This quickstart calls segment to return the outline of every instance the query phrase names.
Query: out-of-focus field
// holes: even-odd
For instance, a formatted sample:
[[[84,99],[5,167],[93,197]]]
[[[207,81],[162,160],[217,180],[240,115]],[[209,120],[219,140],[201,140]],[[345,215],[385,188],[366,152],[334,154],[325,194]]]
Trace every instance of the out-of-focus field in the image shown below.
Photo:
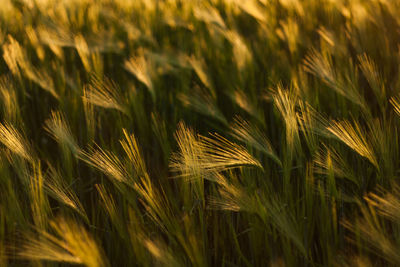
[[[78,264],[91,267],[120,266],[400,266],[400,189],[399,185],[400,67],[400,1],[380,0],[192,0],[0,0],[0,266],[67,266]]]

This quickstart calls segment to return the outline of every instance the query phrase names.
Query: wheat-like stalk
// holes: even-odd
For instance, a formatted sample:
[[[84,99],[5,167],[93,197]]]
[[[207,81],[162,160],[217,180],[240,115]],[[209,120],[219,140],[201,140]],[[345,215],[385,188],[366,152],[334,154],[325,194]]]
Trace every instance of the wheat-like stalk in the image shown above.
[[[349,179],[353,182],[358,185],[360,181],[357,181],[355,177],[352,169],[348,165],[346,161],[334,148],[323,145],[320,149],[315,155],[314,160],[314,171],[319,174],[328,175],[332,172],[336,177]]]
[[[260,162],[250,155],[248,151],[243,147],[232,142],[217,134],[211,134],[211,137],[207,137],[199,135],[195,135],[193,131],[189,129],[181,122],[176,133],[176,139],[181,152],[174,155],[170,164],[172,171],[179,173],[183,176],[188,176],[201,174],[205,174],[213,172],[221,172],[233,168],[237,168],[243,166],[256,166],[262,168]]]
[[[203,89],[199,87],[195,87],[189,94],[182,94],[178,95],[179,98],[185,106],[189,106],[194,110],[204,115],[214,118],[223,123],[227,125],[227,121],[225,117],[218,107],[215,97],[207,90]]]
[[[389,100],[393,107],[395,112],[400,116],[400,102],[398,98],[394,97],[391,97],[393,98],[389,98],[391,99]]]
[[[385,100],[386,98],[386,92],[384,84],[384,81],[380,73],[377,65],[367,54],[363,54],[363,55],[358,56],[359,64],[359,66],[361,70],[368,82],[374,93],[380,102],[381,105]]]
[[[332,89],[339,94],[344,97],[366,110],[366,103],[364,98],[359,93],[357,88],[350,79],[345,77],[339,76],[338,71],[334,68],[330,54],[324,54],[314,49],[306,56],[304,62],[305,70],[319,78]]]
[[[94,75],[91,78],[90,83],[85,86],[84,93],[84,97],[83,95],[84,100],[94,105],[105,108],[110,109],[115,109],[120,111],[126,114],[128,114],[127,108],[123,96],[122,96],[118,87],[114,82],[107,78],[101,79]]]
[[[285,123],[286,131],[286,140],[288,145],[293,148],[298,141],[298,125],[297,120],[296,109],[297,98],[293,91],[288,90],[284,90],[280,84],[272,94],[272,98],[276,107],[279,111]]]
[[[33,260],[43,260],[69,263],[76,264],[82,264],[89,267],[102,267],[107,265],[102,251],[90,234],[86,230],[85,228],[73,220],[60,217],[51,221],[50,224],[56,235],[54,235],[46,231],[40,230],[36,233],[25,233],[24,240],[17,255],[21,258]]]
[[[75,211],[80,215],[87,221],[89,221],[86,213],[84,208],[75,192],[66,182],[57,170],[53,166],[49,165],[49,167],[44,183],[44,188],[47,193],[52,197]]]
[[[245,120],[238,116],[234,118],[234,123],[229,127],[231,128],[232,136],[244,143],[251,145],[254,148],[264,153],[280,165],[282,164],[268,139],[256,125],[252,124],[248,121]]]
[[[77,144],[63,113],[54,111],[51,112],[51,117],[47,120],[45,122],[45,129],[56,141],[69,147],[73,152],[74,153],[79,153],[80,149]]]
[[[0,142],[4,145],[12,152],[16,154],[29,161],[33,161],[34,158],[32,149],[27,140],[25,140],[23,136],[11,125],[6,122],[4,124],[0,123]]]
[[[124,129],[123,131],[125,139],[121,140],[120,139],[120,143],[132,164],[133,164],[136,171],[140,176],[147,175],[147,171],[146,164],[141,153],[138,142],[134,134],[128,134],[128,132]]]
[[[124,183],[128,185],[132,186],[128,173],[125,167],[120,160],[116,155],[110,152],[106,151],[102,149],[98,146],[94,147],[89,147],[87,152],[83,151],[77,156],[82,160],[86,162],[86,163],[102,172],[110,178],[112,182],[117,182]]]
[[[129,59],[124,62],[124,66],[127,71],[134,75],[137,79],[138,80],[145,85],[151,94],[154,100],[155,96],[155,90],[153,82],[153,75],[154,77],[153,68],[150,61],[148,61],[144,55],[140,55],[138,56],[129,58]]]
[[[189,57],[187,57],[187,60],[190,65],[200,80],[206,87],[210,89],[213,94],[214,92],[213,90],[214,88],[213,82],[208,71],[208,69],[206,63],[203,59],[199,59],[193,55]],[[213,96],[215,97],[215,93]]]
[[[371,145],[368,141],[367,137],[363,131],[360,127],[358,123],[355,123],[354,126],[348,121],[332,121],[330,125],[327,129],[329,131],[349,147],[356,152],[361,156],[367,158],[373,165],[379,169],[379,166],[375,154]]]

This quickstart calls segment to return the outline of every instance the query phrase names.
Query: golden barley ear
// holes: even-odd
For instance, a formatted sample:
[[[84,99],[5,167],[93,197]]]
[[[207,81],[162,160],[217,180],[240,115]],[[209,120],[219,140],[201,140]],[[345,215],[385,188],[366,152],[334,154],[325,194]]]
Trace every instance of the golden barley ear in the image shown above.
[[[336,177],[348,179],[357,185],[359,185],[359,181],[356,178],[352,169],[348,165],[346,161],[334,148],[326,146],[327,145],[323,144],[315,155],[313,162],[314,162],[314,172],[318,174],[329,175],[327,174],[333,173]]]
[[[154,71],[151,62],[150,63],[142,53],[141,55],[134,57],[132,57],[125,61],[124,64],[125,69],[136,77],[137,81],[138,80],[146,86],[152,96],[154,101],[156,94],[153,82]]]
[[[28,59],[26,52],[16,40],[9,35],[7,44],[3,46],[3,57],[6,63],[10,70],[15,76],[19,77],[23,74],[27,78],[38,85],[44,90],[48,92],[53,95],[57,99],[59,99],[59,96],[55,89],[54,82],[50,74],[48,74],[47,70],[43,68],[35,67],[32,64]]]
[[[212,209],[233,211],[236,212],[240,211],[253,212],[257,212],[257,207],[256,200],[250,196],[243,186],[239,185],[236,178],[231,180],[233,181],[229,181],[226,176],[220,173],[211,173],[208,177],[208,179],[215,182],[219,184],[218,191],[219,196],[210,196],[208,199],[209,203],[209,207]]]
[[[379,170],[379,167],[376,156],[371,144],[367,141],[367,137],[364,131],[363,131],[358,123],[355,123],[354,126],[348,121],[332,121],[327,129],[329,131],[337,138],[361,156],[366,158]]]
[[[7,147],[10,151],[27,160],[31,162],[33,162],[34,158],[33,152],[31,147],[26,139],[24,139],[22,135],[11,125],[6,122],[7,123],[0,123],[0,142]]]
[[[281,84],[276,89],[272,91],[272,99],[276,107],[280,113],[284,121],[286,130],[286,141],[290,148],[295,148],[299,143],[299,133],[296,110],[297,96],[292,90],[284,90]]]
[[[23,242],[17,255],[18,258],[32,260],[40,260],[60,262],[64,262],[74,264],[82,264],[89,267],[103,267],[108,266],[107,261],[102,250],[93,238],[82,225],[78,224],[75,220],[59,217],[49,222],[54,234],[43,230],[38,230],[35,232],[25,233]]]
[[[233,123],[230,127],[231,131],[231,135],[238,140],[242,142],[250,145],[254,148],[264,153],[281,166],[282,164],[268,139],[261,131],[256,125],[252,124],[248,121],[245,120],[238,116],[236,116]]]
[[[2,101],[3,111],[6,120],[12,122],[16,122],[18,117],[19,110],[19,106],[18,102],[17,93],[16,89],[9,75],[2,75],[4,76],[0,76],[0,98]]]
[[[326,129],[329,125],[329,121],[311,106],[307,102],[299,101],[299,110],[296,115],[297,115],[297,119],[299,128],[302,132],[306,142],[310,149],[312,154],[316,152],[319,148],[320,136],[323,137],[331,138],[334,136]]]
[[[188,94],[179,94],[178,97],[183,104],[204,115],[214,118],[219,121],[226,125],[227,121],[225,117],[219,108],[217,104],[216,97],[208,91],[197,86]]]
[[[250,16],[257,20],[258,22],[262,24],[266,23],[268,19],[262,5],[260,5],[259,1],[251,0],[243,0],[245,1],[237,0],[233,0],[234,3],[239,6],[240,10],[241,9]]]
[[[170,204],[168,198],[162,188],[160,190],[155,187],[149,176],[145,175],[147,176],[140,177],[140,181],[134,185],[134,188],[140,197],[140,201],[145,208],[148,214],[154,223],[163,231],[168,234],[176,234],[180,226],[177,220]]]
[[[91,78],[90,83],[85,86],[84,91],[84,97],[83,95],[84,100],[94,105],[108,109],[114,109],[118,110],[127,115],[128,115],[128,109],[125,102],[124,97],[121,95],[119,87],[111,80],[105,77],[103,80],[96,75],[92,75]]]
[[[31,205],[32,216],[35,227],[39,229],[46,229],[47,227],[49,217],[51,213],[49,202],[46,194],[44,188],[44,177],[41,168],[40,162],[32,164],[32,172],[28,175],[30,175],[29,184],[29,193]]]
[[[214,172],[219,172],[234,168],[245,166],[256,166],[262,169],[261,163],[249,154],[249,152],[243,147],[232,142],[217,134],[211,134],[211,138],[195,134],[192,130],[188,128],[181,122],[175,135],[180,151],[172,156],[170,166],[171,170],[181,176],[188,177],[207,174]]]
[[[334,136],[326,129],[329,125],[329,121],[321,114],[314,108],[308,103],[300,102],[299,103],[300,110],[297,114],[298,121],[301,131],[306,132],[328,138],[332,138]]]
[[[213,180],[218,183],[218,196],[211,196],[209,199],[210,208],[238,212],[246,212],[256,214],[262,219],[265,224],[270,224],[293,242],[302,254],[306,255],[307,253],[302,241],[302,236],[296,224],[295,216],[289,211],[281,212],[285,207],[278,199],[270,196],[266,196],[257,192],[253,192],[246,190],[246,188],[242,186],[236,177],[232,175],[230,181],[222,174],[214,173],[214,177]]]
[[[392,187],[391,191],[389,191],[379,187],[377,193],[370,193],[364,197],[368,204],[370,205],[381,215],[396,223],[400,222],[400,189],[399,185],[395,184]]]
[[[239,34],[237,30],[226,30],[222,32],[225,37],[230,43],[233,49],[233,54],[237,68],[240,71],[244,71],[247,66],[252,63],[253,59],[253,55],[251,50],[246,43],[244,38]]]
[[[383,229],[383,223],[381,219],[378,215],[373,202],[366,206],[360,203],[359,203],[361,210],[361,217],[352,221],[346,220],[341,224],[352,233],[354,234],[354,237],[348,237],[349,242],[360,242],[361,239],[364,242],[366,246],[364,246],[368,251],[376,255],[397,266],[400,264],[400,256],[398,252],[398,247],[395,243],[391,235],[389,236],[386,230]]]
[[[211,96],[215,97],[214,86],[211,78],[206,64],[203,59],[198,59],[193,55],[189,57],[187,57],[187,60],[190,65],[200,80],[210,91],[213,95]]]
[[[359,61],[359,66],[364,76],[367,80],[375,95],[379,101],[379,104],[382,105],[386,99],[386,94],[385,83],[383,78],[379,71],[377,64],[366,54],[364,54],[357,57]]]
[[[252,99],[246,94],[244,90],[240,89],[236,89],[232,94],[228,94],[235,104],[236,104],[250,115],[257,119],[260,123],[264,123],[264,115],[262,109],[258,106],[257,99]]]
[[[136,137],[132,134],[128,134],[128,132],[124,129],[123,128],[123,133],[125,138],[124,140],[120,140],[120,143],[132,164],[133,164],[136,171],[139,176],[147,175],[147,171],[146,164],[144,160],[137,141]]]
[[[339,76],[338,71],[333,67],[332,59],[330,54],[324,54],[320,52],[313,48],[310,53],[305,57],[304,63],[304,67],[306,71],[312,74],[320,79],[327,85],[337,93],[346,98],[352,102],[360,106],[363,110],[367,110],[365,100],[360,94],[357,87],[352,82],[347,76],[345,77]]]
[[[26,61],[24,53],[21,47],[17,41],[10,35],[8,37],[8,42],[3,45],[3,58],[7,65],[13,75],[20,77],[21,75],[19,64],[26,64]]]
[[[126,229],[124,223],[121,218],[116,204],[113,196],[106,188],[103,184],[95,184],[95,186],[100,196],[102,205],[110,218],[111,221],[116,228],[121,238],[125,238],[126,233]]]
[[[153,258],[164,266],[174,266],[178,267],[181,266],[185,266],[173,253],[170,247],[166,244],[161,239],[155,240],[143,236],[142,238],[144,246],[153,257]]]
[[[129,186],[132,186],[132,182],[125,167],[118,157],[114,154],[112,152],[106,151],[102,149],[97,145],[93,146],[89,146],[87,152],[83,151],[77,157],[82,160],[91,166],[102,172],[104,174],[114,183],[124,183]]]
[[[58,171],[52,166],[48,164],[49,167],[46,176],[44,183],[44,190],[52,197],[61,203],[67,206],[79,214],[86,222],[90,222],[84,208],[79,199],[74,191],[66,182]]]
[[[75,140],[72,134],[71,130],[63,113],[59,112],[53,111],[51,113],[51,117],[45,121],[45,129],[51,136],[55,140],[59,143],[68,147],[69,147],[74,154],[80,153],[80,149]]]
[[[222,29],[226,29],[227,28],[224,21],[221,16],[218,10],[209,4],[202,4],[204,5],[195,6],[194,9],[194,15],[196,19],[203,22],[208,26],[212,26],[216,25]]]
[[[389,98],[391,99],[389,100],[393,107],[395,112],[400,116],[400,100],[396,97],[391,97],[393,98]]]
[[[88,45],[87,41],[83,35],[79,34],[78,35],[74,37],[74,46],[76,49],[81,59],[83,65],[85,69],[88,73],[90,73],[94,72],[98,74],[101,74],[103,70],[101,69],[103,68],[100,55],[98,49],[94,49]]]

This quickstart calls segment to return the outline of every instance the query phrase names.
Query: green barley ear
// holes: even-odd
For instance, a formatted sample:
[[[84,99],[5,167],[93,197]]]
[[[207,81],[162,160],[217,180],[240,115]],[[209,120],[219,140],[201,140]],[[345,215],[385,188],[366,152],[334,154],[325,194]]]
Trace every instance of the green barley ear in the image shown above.
[[[227,121],[225,117],[219,108],[216,101],[215,97],[208,91],[197,86],[188,94],[179,94],[178,97],[183,104],[191,108],[201,114],[214,118],[219,121],[226,125]]]
[[[51,113],[51,117],[45,121],[45,129],[51,136],[55,140],[59,143],[68,147],[69,147],[74,154],[80,153],[80,149],[78,146],[67,122],[64,115],[60,112],[52,111]]]
[[[24,236],[24,240],[17,255],[18,258],[32,260],[40,260],[60,262],[75,264],[82,264],[88,267],[103,267],[108,266],[107,261],[101,249],[93,238],[84,227],[77,223],[75,220],[60,217],[51,221],[50,225],[55,234],[42,230],[37,230],[37,232],[31,233],[26,233]]]
[[[107,78],[102,79],[95,75],[92,75],[90,83],[85,86],[84,90],[84,94],[83,96],[84,100],[94,105],[108,109],[114,109],[118,110],[127,115],[128,111],[124,98],[121,94],[120,90],[116,84],[111,80]]]
[[[31,162],[33,162],[34,158],[33,151],[30,145],[27,140],[25,140],[23,136],[11,125],[6,122],[5,124],[0,123],[0,143],[1,143],[7,147],[10,151],[27,160]]]
[[[257,126],[237,116],[234,120],[234,123],[230,127],[231,131],[231,135],[241,142],[251,145],[254,148],[264,153],[281,166],[282,164],[268,139]]]
[[[358,123],[355,123],[354,126],[348,121],[332,121],[327,129],[330,132],[337,138],[361,156],[367,158],[378,170],[379,167],[375,153],[371,145],[367,140],[368,140],[365,132],[363,131]]]
[[[49,167],[44,184],[44,189],[50,196],[66,206],[67,206],[79,214],[87,222],[89,222],[87,215],[79,199],[74,191],[66,182],[57,170],[52,166],[48,163]]]

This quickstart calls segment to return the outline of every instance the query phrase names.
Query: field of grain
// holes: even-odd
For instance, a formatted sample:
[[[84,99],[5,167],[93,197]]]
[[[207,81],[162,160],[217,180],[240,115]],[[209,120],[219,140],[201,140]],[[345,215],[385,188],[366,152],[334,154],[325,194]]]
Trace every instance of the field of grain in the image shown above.
[[[0,0],[0,266],[86,266],[91,267],[124,266],[400,266],[400,1],[376,0]]]

